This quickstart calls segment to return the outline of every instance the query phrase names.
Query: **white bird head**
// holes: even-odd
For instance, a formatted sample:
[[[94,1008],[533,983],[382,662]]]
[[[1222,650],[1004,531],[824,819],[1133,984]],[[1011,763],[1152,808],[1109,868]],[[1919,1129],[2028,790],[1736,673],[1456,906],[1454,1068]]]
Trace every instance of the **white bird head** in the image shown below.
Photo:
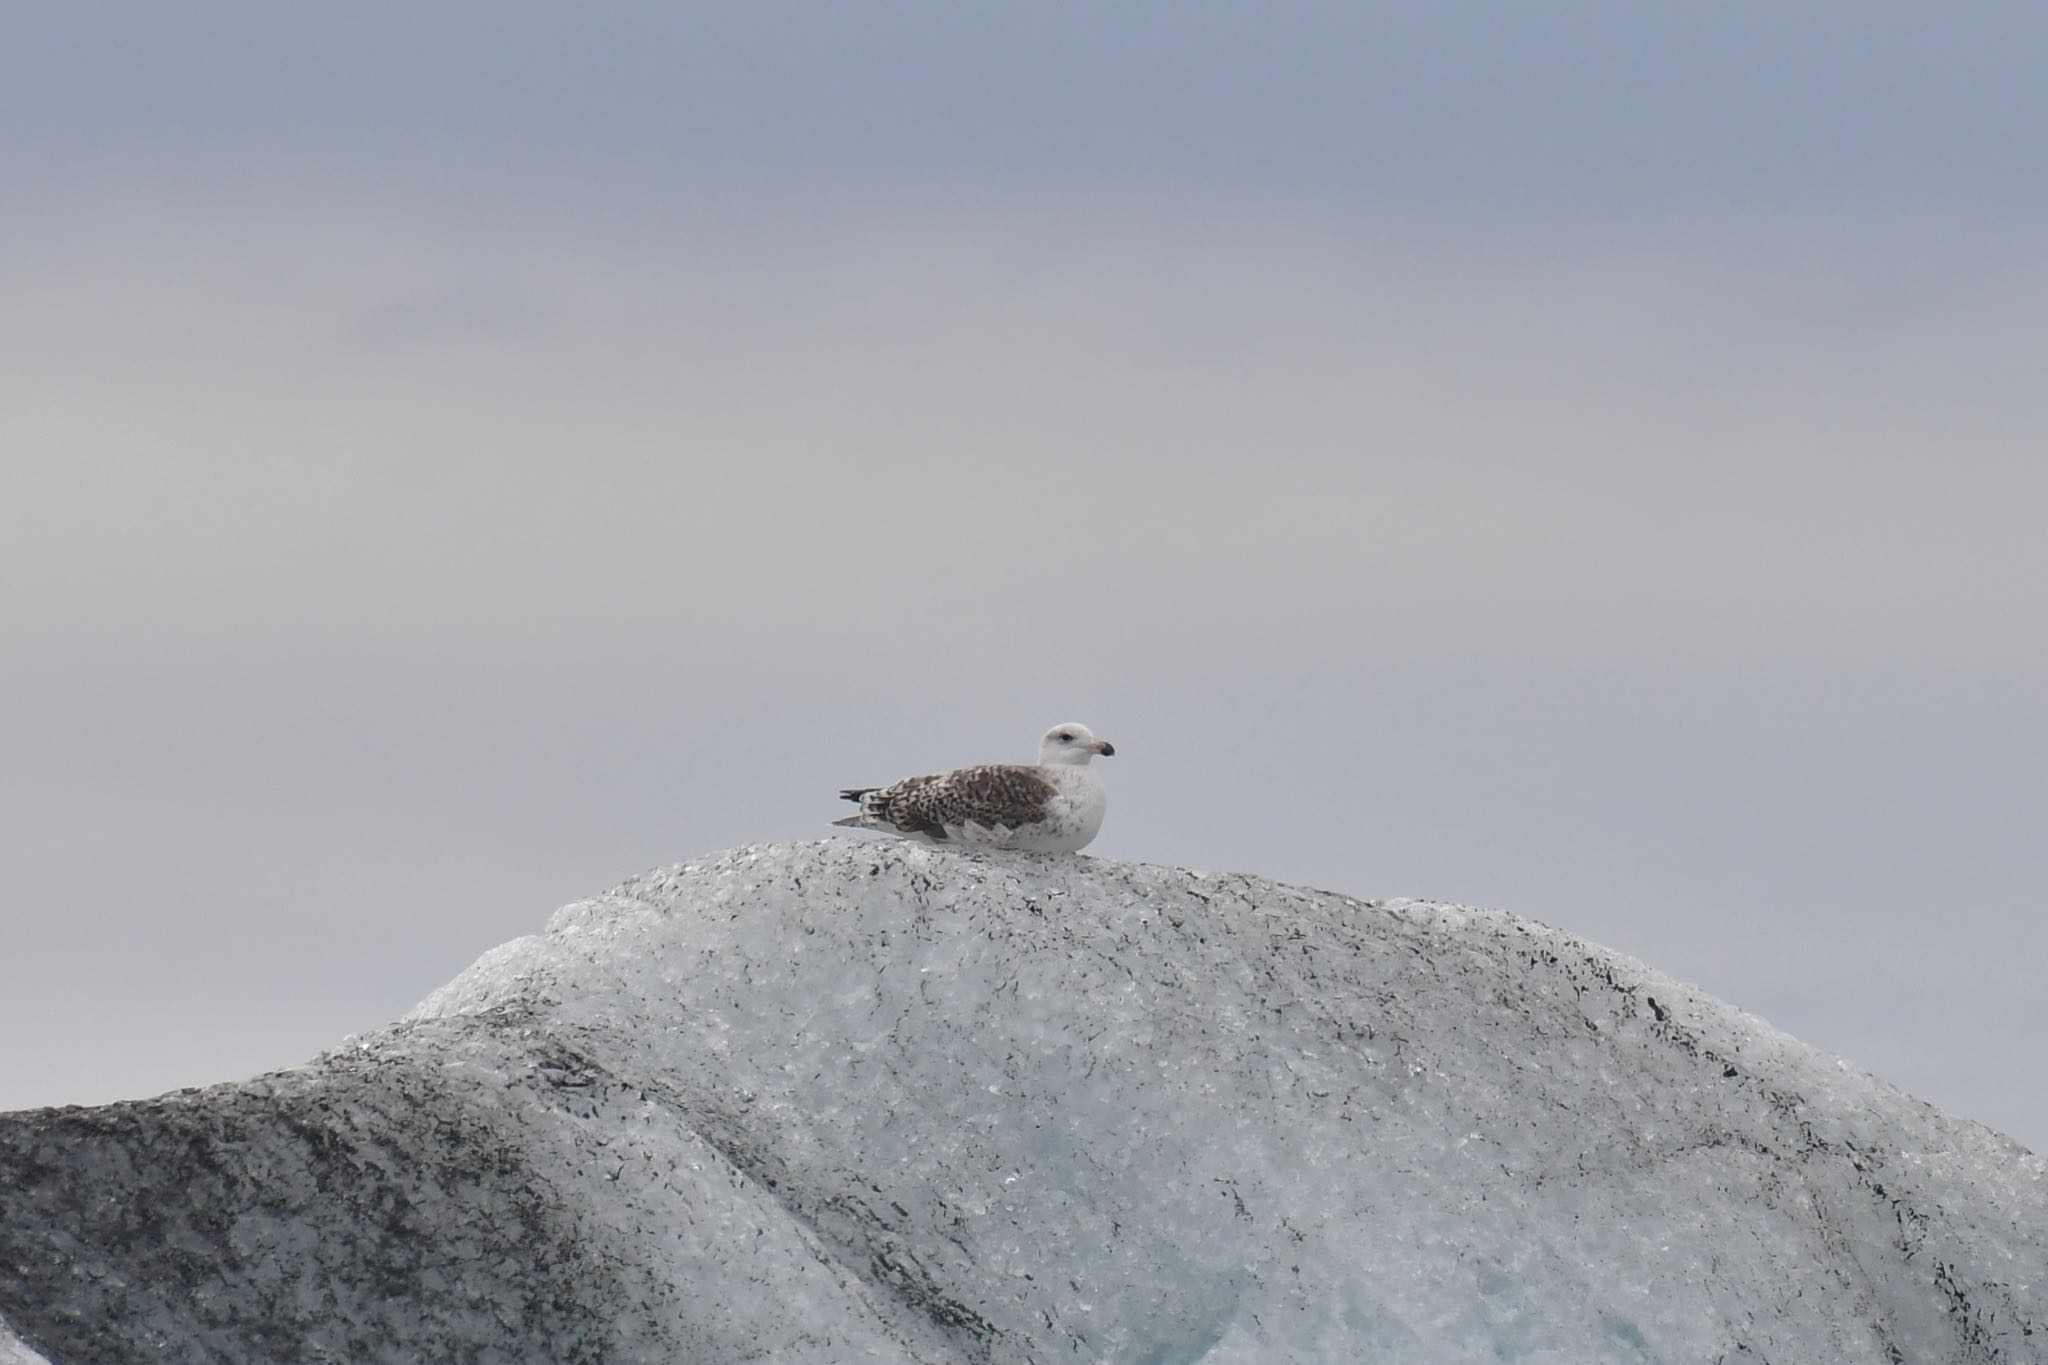
[[[1086,764],[1097,754],[1107,756],[1115,754],[1114,745],[1096,738],[1086,726],[1078,723],[1066,723],[1051,727],[1040,740],[1039,755],[1041,764]]]

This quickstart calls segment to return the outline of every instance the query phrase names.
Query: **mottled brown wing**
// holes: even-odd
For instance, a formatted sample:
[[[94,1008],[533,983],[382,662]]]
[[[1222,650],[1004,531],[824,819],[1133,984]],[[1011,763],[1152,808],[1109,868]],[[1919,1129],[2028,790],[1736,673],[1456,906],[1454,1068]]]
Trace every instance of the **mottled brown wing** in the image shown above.
[[[874,795],[876,812],[901,831],[946,839],[945,827],[973,823],[987,827],[999,825],[1016,828],[1042,818],[1046,804],[1053,794],[1052,785],[1030,766],[1010,764],[991,764],[905,779]]]

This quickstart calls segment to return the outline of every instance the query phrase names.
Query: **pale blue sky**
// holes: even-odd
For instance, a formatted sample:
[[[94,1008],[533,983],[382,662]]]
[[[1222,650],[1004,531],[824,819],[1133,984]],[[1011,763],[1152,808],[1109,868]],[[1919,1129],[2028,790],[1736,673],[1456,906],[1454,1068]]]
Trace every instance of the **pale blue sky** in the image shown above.
[[[1506,906],[1643,958],[1944,1105],[2048,1144],[2043,673],[2048,400],[2037,357],[2048,282],[2041,10],[1869,6],[613,7],[75,5],[9,14],[0,58],[0,704],[0,815],[16,833],[0,860],[0,1031],[0,1106],[114,1098],[286,1064],[396,1014],[487,947],[646,866],[745,841],[824,835],[838,785],[1028,750],[1046,723],[1081,718],[1118,743],[1102,855],[1242,869],[1373,895],[1427,895]]]

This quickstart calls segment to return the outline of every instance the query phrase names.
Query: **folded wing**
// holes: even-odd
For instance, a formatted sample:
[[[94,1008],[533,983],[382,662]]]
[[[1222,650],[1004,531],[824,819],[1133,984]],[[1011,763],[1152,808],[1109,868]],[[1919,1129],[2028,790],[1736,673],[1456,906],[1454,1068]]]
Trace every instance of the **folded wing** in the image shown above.
[[[947,838],[947,829],[973,824],[989,829],[1026,827],[1044,820],[1055,789],[1037,770],[1028,765],[991,764],[908,778],[884,788],[869,790],[852,789],[842,795],[859,802],[862,815],[902,832],[939,840]]]

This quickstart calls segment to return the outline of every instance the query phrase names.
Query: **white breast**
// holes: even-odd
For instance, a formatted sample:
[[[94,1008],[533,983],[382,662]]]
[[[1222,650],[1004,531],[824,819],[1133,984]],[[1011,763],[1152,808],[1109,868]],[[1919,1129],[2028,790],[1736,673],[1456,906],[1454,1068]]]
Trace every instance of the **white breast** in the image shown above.
[[[1042,770],[1054,786],[1055,795],[1048,805],[1047,817],[1042,826],[1016,842],[1015,847],[1044,852],[1076,852],[1091,842],[1099,831],[1106,813],[1107,793],[1100,776],[1086,765],[1049,765]]]

